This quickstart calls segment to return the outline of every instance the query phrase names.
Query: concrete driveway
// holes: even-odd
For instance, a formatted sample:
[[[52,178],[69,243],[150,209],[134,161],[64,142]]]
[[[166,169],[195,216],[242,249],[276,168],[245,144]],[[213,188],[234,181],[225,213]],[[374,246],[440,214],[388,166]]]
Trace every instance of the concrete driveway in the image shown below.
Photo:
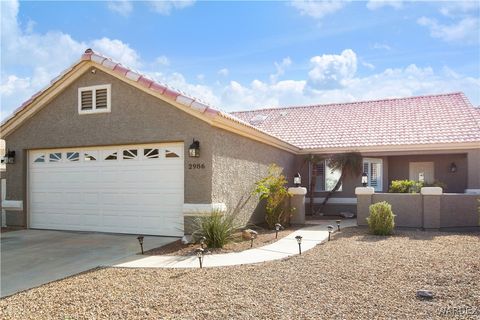
[[[1,233],[1,297],[7,296],[17,292],[70,276],[102,265],[111,265],[118,261],[131,260],[141,250],[135,235],[111,234],[89,232],[76,232],[41,230],[21,230]],[[167,244],[179,239],[172,237],[158,237],[150,236],[144,238],[144,249],[147,250]]]

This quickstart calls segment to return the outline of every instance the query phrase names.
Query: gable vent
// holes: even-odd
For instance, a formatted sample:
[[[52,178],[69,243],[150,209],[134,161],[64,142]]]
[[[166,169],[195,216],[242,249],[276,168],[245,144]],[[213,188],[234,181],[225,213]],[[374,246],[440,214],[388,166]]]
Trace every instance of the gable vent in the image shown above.
[[[78,89],[78,108],[79,114],[103,113],[111,111],[111,87],[110,83],[105,85],[101,85],[86,87],[82,87]]]
[[[84,110],[91,110],[93,107],[93,95],[91,90],[87,91],[82,91],[81,94],[81,109]]]
[[[100,89],[96,90],[96,106],[97,110],[99,108],[106,109],[108,105],[107,100],[107,95],[108,93],[106,88],[104,89]]]

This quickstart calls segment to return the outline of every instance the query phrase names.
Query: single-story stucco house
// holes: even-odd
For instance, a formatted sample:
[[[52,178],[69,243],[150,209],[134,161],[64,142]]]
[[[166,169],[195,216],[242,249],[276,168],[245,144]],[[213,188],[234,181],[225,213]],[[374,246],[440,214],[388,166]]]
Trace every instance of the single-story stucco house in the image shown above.
[[[300,171],[305,187],[310,179],[317,179],[315,202],[321,201],[338,174],[320,164],[315,177],[310,176],[311,169],[304,161],[307,154],[330,154],[358,151],[364,158],[364,168],[369,177],[369,184],[379,192],[387,190],[391,180],[414,178],[422,171],[427,181],[439,180],[447,185],[446,192],[480,192],[480,112],[460,93],[351,103],[267,109],[232,113],[223,112],[125,67],[88,49],[80,60],[53,80],[49,86],[33,96],[2,123],[1,132],[8,151],[15,153],[6,170],[6,199],[20,203],[17,211],[7,211],[7,224],[42,229],[76,230],[178,236],[183,235],[193,214],[215,208],[237,211],[243,221],[257,222],[263,220],[262,207],[252,191],[255,182],[265,175],[269,164],[275,163],[282,167],[289,181],[293,183],[293,175]],[[341,191],[335,193],[325,212],[355,211],[354,187],[362,185],[359,177],[344,181]]]

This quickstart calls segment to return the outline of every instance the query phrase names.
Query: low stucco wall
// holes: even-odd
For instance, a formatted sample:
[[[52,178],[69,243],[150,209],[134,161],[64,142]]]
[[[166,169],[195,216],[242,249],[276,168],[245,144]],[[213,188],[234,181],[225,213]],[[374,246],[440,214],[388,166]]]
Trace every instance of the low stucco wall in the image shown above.
[[[367,218],[369,215],[369,206],[372,204],[385,201],[392,205],[392,210],[395,215],[395,225],[398,227],[408,227],[432,229],[459,227],[480,227],[480,214],[478,210],[480,195],[456,194],[440,194],[436,195],[428,194],[396,194],[392,193],[380,194],[357,194],[357,223],[360,225],[367,225]]]
[[[480,196],[476,195],[456,194],[443,194],[441,197],[441,211],[440,218],[442,227],[463,227],[480,226],[480,214],[478,211],[478,207],[480,207]]]
[[[422,225],[422,214],[418,214],[422,212],[422,196],[419,194],[390,194],[382,193],[380,194],[374,194],[372,198],[372,204],[384,201],[386,201],[392,205],[392,209],[395,215],[396,215],[395,220],[396,225],[402,227],[418,227]]]

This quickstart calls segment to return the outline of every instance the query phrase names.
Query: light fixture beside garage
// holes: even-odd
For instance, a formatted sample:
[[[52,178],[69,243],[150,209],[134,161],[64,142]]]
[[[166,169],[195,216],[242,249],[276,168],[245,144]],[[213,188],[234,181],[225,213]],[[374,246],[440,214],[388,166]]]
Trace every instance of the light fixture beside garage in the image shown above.
[[[197,140],[193,139],[193,141],[189,148],[189,156],[192,157],[199,157],[200,155],[200,142]]]
[[[450,165],[450,169],[449,167],[451,173],[453,173],[457,172],[458,168],[457,170],[457,166],[453,161]]]
[[[14,164],[15,162],[15,151],[13,151],[7,150],[7,151],[1,161],[2,163],[9,164]]]

